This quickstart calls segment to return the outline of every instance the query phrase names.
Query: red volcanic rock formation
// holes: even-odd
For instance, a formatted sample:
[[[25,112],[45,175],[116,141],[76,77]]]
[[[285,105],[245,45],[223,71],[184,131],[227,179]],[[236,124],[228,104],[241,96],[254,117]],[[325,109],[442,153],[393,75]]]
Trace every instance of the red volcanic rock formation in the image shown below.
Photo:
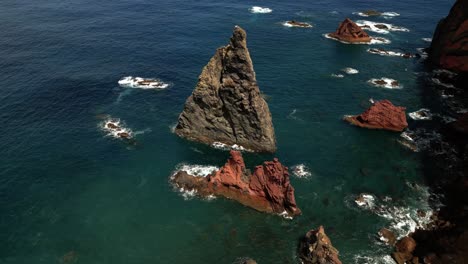
[[[371,41],[371,39],[369,35],[360,27],[354,22],[348,18],[346,18],[339,26],[335,33],[330,33],[329,36],[342,41],[353,43],[360,43],[362,42],[367,43]]]
[[[281,214],[285,212],[290,216],[300,215],[301,211],[296,204],[294,194],[294,189],[290,183],[289,177],[288,168],[282,165],[276,158],[272,161],[268,161],[263,164],[256,167],[253,174],[246,168],[241,153],[237,151],[230,151],[231,156],[223,167],[217,171],[206,177],[198,177],[193,175],[189,175],[186,171],[179,171],[170,179],[176,186],[185,190],[194,190],[201,196],[215,195],[224,197],[235,200],[258,211]]]
[[[405,129],[408,125],[406,120],[405,107],[394,106],[390,101],[386,100],[381,100],[383,101],[378,101],[362,114],[353,116],[345,116],[344,120],[354,125],[361,127],[373,129],[382,129],[396,131],[401,131]]]
[[[329,237],[325,234],[323,226],[320,226],[318,229],[309,231],[303,239],[300,244],[299,249],[299,256],[303,264],[342,264],[338,257],[338,250],[334,248]]]
[[[458,0],[452,8],[448,16],[440,21],[435,31],[430,49],[430,59],[434,64],[446,69],[461,72],[468,72],[468,1],[464,0]]]

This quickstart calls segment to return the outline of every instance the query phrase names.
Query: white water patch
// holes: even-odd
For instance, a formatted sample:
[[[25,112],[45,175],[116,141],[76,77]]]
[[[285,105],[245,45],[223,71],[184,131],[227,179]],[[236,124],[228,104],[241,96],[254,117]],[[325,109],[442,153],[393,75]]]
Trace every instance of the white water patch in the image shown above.
[[[128,88],[153,89],[165,89],[169,87],[169,84],[155,78],[144,78],[140,77],[126,76],[128,77],[124,77],[118,81],[118,83],[121,87]]]
[[[430,43],[432,42],[432,38],[422,38],[423,41]]]
[[[411,190],[411,193],[416,194],[416,197],[412,197],[401,206],[401,202],[395,203],[391,197],[380,199],[371,194],[362,194],[355,198],[355,204],[363,210],[369,211],[389,221],[389,229],[394,232],[398,239],[399,239],[413,232],[419,228],[424,229],[430,222],[433,212],[429,204],[430,193],[428,187],[421,186],[417,184],[407,183]]]
[[[391,43],[391,41],[387,39],[380,37],[371,37],[371,41],[369,42],[348,42],[332,37],[329,33],[322,35],[326,38],[341,42],[341,43],[348,44],[363,44],[367,45],[376,44],[387,44]]]
[[[416,50],[418,51],[422,59],[426,59],[428,58],[428,54],[426,50],[426,48],[417,48]]]
[[[375,206],[376,197],[374,195],[370,194],[361,194],[353,201],[360,207],[366,209],[373,209]]]
[[[423,108],[414,112],[409,113],[408,115],[414,120],[431,120],[433,116],[429,109]]]
[[[302,119],[297,117],[296,115],[297,111],[297,109],[293,109],[287,116],[288,119],[297,120],[303,121],[302,120]]]
[[[169,128],[171,132],[171,133],[175,133],[175,130],[177,126],[177,123],[175,123],[171,125],[170,124]]]
[[[346,77],[342,74],[333,74],[335,73],[331,74],[331,77],[338,78],[342,78]]]
[[[431,78],[431,79],[434,84],[442,86],[446,88],[457,88],[452,84],[448,84],[441,81],[440,79],[436,78]]]
[[[379,78],[381,79],[371,79],[367,82],[377,87],[380,87],[390,89],[401,89],[403,88],[401,84],[397,81],[396,80],[384,77]]]
[[[109,118],[100,123],[99,126],[105,133],[106,131],[106,136],[110,136],[114,138],[121,139],[130,139],[134,137],[134,135],[133,131],[125,126],[125,123],[118,118],[113,118],[109,117]]]
[[[403,27],[395,26],[391,24],[385,23],[375,22],[364,20],[360,20],[356,21],[356,24],[365,30],[367,30],[378,33],[383,34],[387,34],[391,31],[394,31],[409,32],[409,29]]]
[[[415,56],[409,53],[404,53],[393,51],[385,50],[377,48],[370,48],[372,49],[367,49],[367,53],[368,52],[372,54],[375,54],[383,56],[388,56],[401,57],[405,57],[410,58]]]
[[[379,15],[371,15],[367,14],[364,12],[353,12],[354,15],[357,15],[363,17],[378,16],[389,17],[393,17],[400,16],[400,14],[395,12],[384,12],[380,13],[379,11]]]
[[[345,67],[347,68],[342,69],[342,71],[350,75],[354,74],[358,74],[359,72],[358,70],[350,67]]]
[[[306,22],[289,21],[284,21],[286,22],[282,22],[282,24],[283,26],[293,28],[291,27],[306,28],[310,28],[314,27],[310,24]]]
[[[212,147],[216,149],[225,150],[233,150],[249,152],[253,152],[253,151],[236,144],[232,145],[231,146],[221,142],[215,142],[211,144]]]
[[[367,255],[372,255],[372,253],[368,252],[370,253],[366,253],[366,255],[358,255],[354,256],[353,261],[354,259],[354,264],[396,264],[396,263],[390,255],[373,256],[373,257]]]
[[[254,6],[249,9],[249,11],[252,13],[257,13],[262,14],[271,13],[273,10],[269,8],[266,7]]]
[[[214,172],[219,170],[219,167],[208,165],[197,165],[185,164],[181,164],[176,167],[176,169],[172,175],[171,178],[175,176],[178,172],[183,171],[187,172],[188,175],[199,177],[205,177],[213,173]]]
[[[294,175],[299,178],[308,178],[312,176],[312,174],[307,166],[303,164],[299,164],[297,165],[296,165],[291,168],[293,175]]]
[[[284,218],[285,219],[292,220],[293,218],[293,217],[289,215],[287,211],[284,211],[278,214],[278,215]]]

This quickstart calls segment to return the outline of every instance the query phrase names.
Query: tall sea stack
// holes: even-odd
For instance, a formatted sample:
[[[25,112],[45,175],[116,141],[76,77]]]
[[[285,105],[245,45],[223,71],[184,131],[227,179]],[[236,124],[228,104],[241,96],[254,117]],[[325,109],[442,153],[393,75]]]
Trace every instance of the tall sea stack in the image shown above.
[[[266,102],[261,96],[246,41],[246,32],[237,25],[228,45],[217,50],[215,54],[204,68],[199,78],[198,84],[192,94],[187,100],[183,111],[180,115],[175,131],[176,135],[192,140],[208,144],[219,142],[229,145],[235,144],[247,149],[258,152],[268,152],[272,153],[276,151],[276,140],[270,111]]]

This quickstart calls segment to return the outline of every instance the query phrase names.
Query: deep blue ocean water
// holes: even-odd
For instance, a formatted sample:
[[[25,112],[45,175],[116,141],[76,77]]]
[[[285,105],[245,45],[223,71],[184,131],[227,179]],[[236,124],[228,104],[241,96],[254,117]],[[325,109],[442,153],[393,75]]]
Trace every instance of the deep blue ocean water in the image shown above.
[[[370,1],[366,0],[346,1],[330,0],[282,2],[266,1],[176,1],[120,0],[113,1],[65,0],[3,0],[0,9],[0,122],[0,263],[233,263],[237,258],[249,256],[261,263],[297,263],[296,250],[298,239],[310,229],[324,225],[344,263],[384,263],[391,249],[376,241],[376,231],[396,221],[357,208],[351,198],[362,192],[393,198],[392,206],[409,210],[426,209],[425,194],[410,187],[416,185],[424,189],[420,157],[397,143],[398,133],[360,129],[343,123],[342,115],[361,113],[367,105],[368,98],[388,99],[413,111],[422,107],[423,88],[419,85],[417,72],[422,71],[421,61],[373,55],[365,51],[370,46],[347,45],[324,38],[323,34],[333,31],[345,17],[390,23],[409,28],[411,32],[393,32],[384,36],[393,42],[383,48],[412,52],[429,45],[420,38],[431,37],[438,20],[447,14],[454,1]],[[278,151],[275,155],[287,166],[305,164],[313,172],[310,178],[292,177],[297,202],[304,214],[292,220],[261,213],[224,199],[205,201],[196,198],[186,200],[169,185],[168,178],[179,163],[223,165],[229,153],[178,138],[171,130],[202,69],[218,47],[227,44],[234,25],[241,25],[248,33],[248,43],[260,88],[267,96],[277,135]],[[134,131],[139,131],[136,147],[107,136],[99,127],[102,114],[120,118]],[[120,88],[116,83],[120,78],[128,75],[160,78],[173,84],[170,88],[162,91]],[[367,80],[381,77],[395,78],[405,87],[400,90],[388,90],[367,85]],[[386,19],[381,17],[361,18],[351,13],[368,9],[397,12],[402,16]],[[311,29],[284,28],[280,22],[291,19],[309,22],[315,26]],[[274,155],[244,154],[247,163],[251,168]],[[355,67],[360,73],[340,79],[329,77],[344,67]],[[248,10],[253,4],[273,8],[271,14],[252,14]]]

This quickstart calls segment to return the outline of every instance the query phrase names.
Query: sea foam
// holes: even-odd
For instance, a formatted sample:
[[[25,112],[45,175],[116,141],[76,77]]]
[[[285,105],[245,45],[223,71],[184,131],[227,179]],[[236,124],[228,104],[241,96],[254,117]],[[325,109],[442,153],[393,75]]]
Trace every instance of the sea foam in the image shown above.
[[[387,34],[391,31],[396,31],[409,32],[409,29],[403,27],[395,26],[391,24],[385,23],[375,22],[364,20],[359,20],[355,22],[357,23],[356,24],[361,27],[365,30],[367,30],[378,33],[383,34]]]
[[[299,178],[308,178],[313,175],[312,174],[307,166],[303,164],[299,164],[292,167],[291,170],[293,174],[294,175]]]
[[[371,37],[371,41],[369,42],[349,42],[343,41],[339,39],[332,37],[329,33],[322,35],[326,38],[341,42],[341,43],[348,44],[363,44],[367,45],[376,44],[387,44],[391,43],[391,41],[387,39],[380,37]]]
[[[249,9],[249,11],[252,13],[258,13],[262,14],[271,13],[273,10],[269,8],[265,7],[254,6]]]
[[[371,79],[367,82],[377,87],[380,87],[390,89],[399,89],[403,88],[399,82],[393,79],[388,78],[384,77],[379,78],[381,79]]]

